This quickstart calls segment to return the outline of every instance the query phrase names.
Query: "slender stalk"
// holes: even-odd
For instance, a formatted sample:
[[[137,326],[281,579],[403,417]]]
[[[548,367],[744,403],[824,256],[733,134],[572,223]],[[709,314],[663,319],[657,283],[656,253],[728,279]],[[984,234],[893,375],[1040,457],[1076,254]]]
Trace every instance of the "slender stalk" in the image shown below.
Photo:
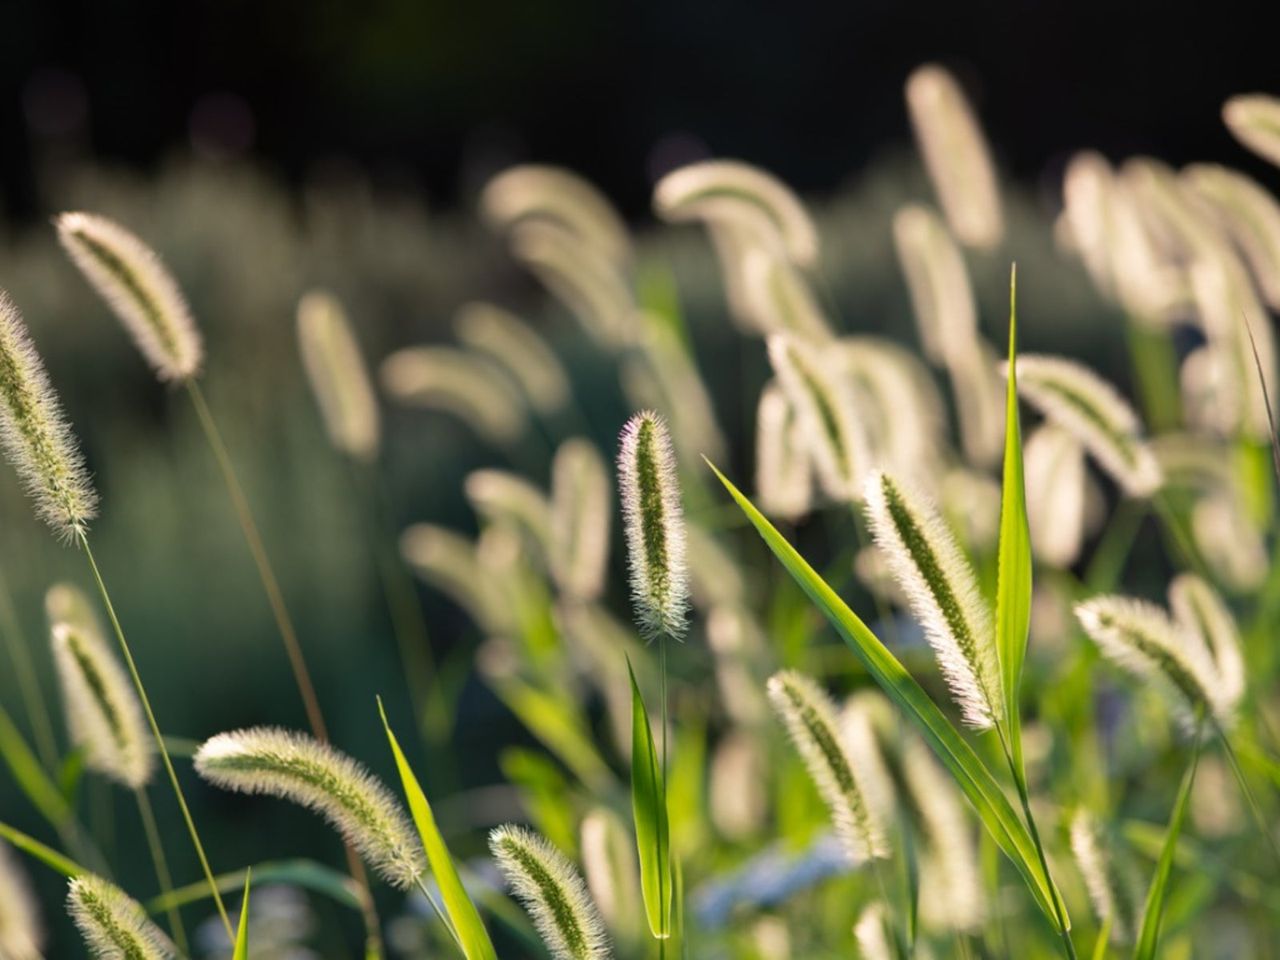
[[[168,897],[173,891],[172,881],[153,811],[144,787],[139,787],[134,791],[139,812],[162,895]],[[180,952],[185,955],[190,953],[189,947],[185,931],[178,908],[171,903],[166,910],[171,931]]]
[[[1232,770],[1248,807],[1256,828],[1266,839],[1278,866],[1280,866],[1280,847],[1277,843],[1272,827],[1268,825],[1257,800],[1249,784],[1233,747],[1221,726],[1213,719],[1213,726],[1228,758]]]
[[[423,876],[419,875],[415,881],[418,888],[432,909],[437,918],[448,932],[452,940],[465,955],[465,950],[457,933],[449,919],[425,883]]]
[[[189,808],[150,702],[108,591],[88,542],[87,536],[82,532],[78,539],[91,571],[128,669],[138,694],[164,766],[180,808],[218,912],[229,938],[234,942],[235,934]]]
[[[669,861],[670,853],[669,809],[668,796],[668,678],[667,655],[667,637],[664,633],[659,636],[660,666],[661,759],[662,779],[662,801],[668,824],[668,831],[666,839],[668,849],[666,861]],[[670,931],[669,913],[672,907],[669,897],[662,903],[662,927]],[[659,952],[660,960],[665,960],[666,948],[666,939],[659,940]],[[660,878],[659,889],[664,886]],[[659,859],[660,866],[665,860]]]
[[[0,628],[3,632],[28,719],[32,727],[37,751],[44,766],[52,773],[56,773],[59,761],[52,720],[45,701],[41,694],[29,647],[21,629],[6,581],[0,576]]]

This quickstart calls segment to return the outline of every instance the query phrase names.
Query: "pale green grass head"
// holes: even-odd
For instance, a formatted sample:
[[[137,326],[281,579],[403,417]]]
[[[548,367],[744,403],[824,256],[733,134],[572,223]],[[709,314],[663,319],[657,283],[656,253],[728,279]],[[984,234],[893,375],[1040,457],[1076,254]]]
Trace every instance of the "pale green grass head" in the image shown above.
[[[1222,118],[1226,126],[1238,141],[1258,155],[1280,167],[1280,98],[1267,94],[1256,93],[1232,96],[1223,104]]]
[[[71,880],[68,890],[68,910],[92,955],[99,960],[167,960],[176,956],[176,950],[157,926],[151,922],[142,906],[108,881],[92,875],[84,875]]]
[[[612,514],[612,495],[608,470],[603,458],[594,445],[582,438],[570,438],[556,450],[552,467],[551,521],[551,554],[553,575],[562,592],[578,600],[594,600],[603,593],[608,562]]]
[[[41,960],[44,935],[36,899],[25,873],[8,845],[0,840],[0,956],[12,960]]]
[[[321,413],[323,422],[331,442],[340,452],[359,461],[368,462],[376,458],[379,450],[381,426],[376,396],[360,347],[345,311],[335,297],[325,291],[312,291],[303,296],[298,304],[297,331],[303,366]]]

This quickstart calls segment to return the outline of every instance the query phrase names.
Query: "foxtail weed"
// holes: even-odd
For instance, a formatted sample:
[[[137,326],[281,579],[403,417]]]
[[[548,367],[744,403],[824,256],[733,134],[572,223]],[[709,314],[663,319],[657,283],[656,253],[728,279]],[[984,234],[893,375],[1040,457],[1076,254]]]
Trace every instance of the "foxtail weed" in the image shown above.
[[[768,798],[765,785],[768,781],[768,766],[761,744],[754,733],[734,728],[717,745],[711,761],[708,780],[708,799],[711,822],[722,835],[733,841],[741,842],[756,836],[764,825],[768,812]]]
[[[71,880],[68,889],[68,910],[92,955],[100,960],[166,960],[177,955],[173,946],[159,929],[151,922],[142,906],[117,887],[102,878],[90,875],[83,875]]]
[[[994,165],[983,132],[969,103],[953,76],[935,63],[916,68],[907,81],[906,98],[912,125],[925,165],[949,224],[958,239],[967,246],[989,248],[999,243],[1003,233],[1003,222]]]
[[[594,600],[602,594],[608,561],[611,523],[611,494],[609,477],[603,458],[590,442],[582,438],[571,438],[557,449],[552,465],[551,524],[551,568],[557,584],[564,593],[578,600]]]
[[[686,555],[686,536],[676,464],[666,423],[659,415],[646,411],[632,417],[621,432],[618,470],[632,594],[641,633],[648,639],[663,635],[682,639],[687,625],[689,582]]]
[[[383,387],[392,398],[403,404],[450,413],[494,443],[503,444],[514,441],[524,428],[526,420],[523,402],[517,391],[504,375],[482,359],[468,352],[449,347],[409,347],[396,351],[384,360],[379,369],[379,378]]]
[[[580,827],[580,842],[584,875],[588,890],[608,928],[615,938],[627,943],[638,943],[643,935],[643,924],[636,906],[641,901],[634,842],[626,826],[619,817],[606,807],[595,807],[583,817]]]
[[[1117,860],[1100,835],[1098,824],[1089,812],[1080,808],[1071,819],[1070,840],[1072,852],[1084,881],[1095,913],[1101,922],[1110,924],[1110,939],[1117,943],[1128,943],[1137,931],[1138,905],[1132,878],[1119,871]]]
[[[747,309],[760,329],[768,333],[786,332],[818,341],[829,340],[833,335],[827,319],[805,277],[792,263],[757,246],[746,251],[741,262],[742,292]]]
[[[526,543],[545,561],[549,558],[551,547],[551,505],[544,493],[520,475],[508,471],[493,469],[480,469],[467,475],[464,485],[465,493],[474,510],[488,522],[508,525],[520,533]]]
[[[0,445],[35,504],[37,515],[48,524],[61,539],[70,540],[83,536],[96,513],[97,497],[70,425],[66,421],[56,394],[50,384],[42,362],[30,340],[17,306],[0,290]]]
[[[649,311],[640,311],[634,319],[639,329],[639,351],[627,359],[631,368],[642,363],[646,385],[645,395],[637,395],[624,380],[624,389],[633,406],[639,408],[651,407],[662,411],[668,422],[676,449],[682,458],[694,462],[701,456],[716,459],[723,457],[727,445],[716,418],[713,401],[689,348],[669,322]]]
[[[977,467],[988,468],[999,462],[1003,441],[1003,404],[996,357],[990,345],[980,338],[975,338],[968,350],[959,351],[951,358],[949,370],[959,423],[962,449],[968,462]]]
[[[220,734],[202,744],[195,755],[195,768],[202,778],[223,789],[286,799],[321,814],[388,884],[402,890],[412,887],[426,868],[423,853],[403,809],[390,791],[352,758],[306,735],[277,728],[257,727]]]
[[[544,838],[524,828],[508,825],[492,830],[489,840],[490,848],[503,874],[532,917],[536,928],[555,960],[605,960],[612,954],[600,914],[581,878],[567,859]]]
[[[905,277],[925,356],[934,364],[946,365],[950,358],[961,356],[971,348],[977,329],[977,311],[969,276],[962,254],[946,227],[936,215],[922,206],[911,205],[898,210],[893,219],[893,232],[898,261]]]
[[[1024,451],[1024,466],[1028,519],[1032,548],[1037,558],[1048,565],[1059,568],[1069,567],[1080,555],[1086,524],[1087,490],[1083,447],[1075,437],[1058,427],[1046,424],[1039,427],[1027,438]]]
[[[1246,669],[1242,651],[1240,633],[1234,617],[1223,599],[1211,585],[1195,574],[1186,573],[1175,576],[1168,589],[1170,605],[1175,621],[1188,633],[1201,639],[1211,655],[1221,687],[1220,699],[1223,712],[1230,713],[1237,708],[1245,692]]]
[[[980,730],[991,727],[1003,714],[1003,698],[990,609],[980,591],[974,571],[953,536],[933,507],[923,498],[887,474],[875,472],[866,481],[867,514],[875,541],[884,554],[893,574],[911,602],[913,611],[921,623],[965,723]]]
[[[1050,420],[1073,435],[1128,494],[1139,497],[1152,495],[1160,486],[1162,479],[1159,466],[1144,437],[1138,416],[1114,387],[1084,365],[1064,358],[1038,355],[1021,355],[1017,361],[1017,382],[1019,394]]]
[[[203,359],[203,346],[199,332],[178,284],[156,253],[138,237],[115,222],[93,213],[71,212],[60,215],[56,221],[59,239],[72,260],[117,316],[161,381],[186,381],[198,375]]]
[[[340,452],[357,460],[367,462],[377,457],[380,441],[380,417],[375,394],[363,356],[347,316],[340,303],[330,294],[314,290],[300,300],[297,313],[297,331],[303,365],[331,442]]]
[[[1208,493],[1196,500],[1191,509],[1191,535],[1196,548],[1218,581],[1229,590],[1237,592],[1250,592],[1259,588],[1265,581],[1269,567],[1267,545],[1256,524],[1250,519],[1237,491],[1227,488]]]
[[[877,812],[866,794],[863,782],[864,772],[855,766],[842,739],[834,705],[827,694],[810,678],[794,671],[783,671],[770,678],[767,687],[770,702],[786,726],[789,734],[826,804],[846,855],[854,863],[888,856],[888,844]]]
[[[528,324],[510,312],[491,304],[483,303],[468,303],[461,308],[455,318],[454,327],[458,340],[471,350],[492,360],[520,387],[531,407],[543,415],[550,415],[563,408],[570,399],[570,386],[567,373],[556,355],[541,336]]]
[[[1214,164],[1194,164],[1182,170],[1180,177],[1194,194],[1209,204],[1215,221],[1241,251],[1261,292],[1272,308],[1280,308],[1280,204],[1269,191],[1244,173]]]
[[[882,901],[874,901],[866,906],[860,914],[853,931],[861,960],[892,960],[896,954],[890,944],[890,939],[886,931],[887,911]]]
[[[775,381],[771,381],[762,389],[757,410],[756,437],[756,486],[758,501],[765,514],[795,520],[809,511],[812,499],[812,472],[811,463],[794,407],[781,386]]]
[[[1225,124],[1238,141],[1258,155],[1280,167],[1280,99],[1270,95],[1257,93],[1232,96],[1223,104],[1222,117]]]
[[[11,960],[41,960],[44,936],[36,901],[27,878],[9,847],[0,840],[0,955]]]

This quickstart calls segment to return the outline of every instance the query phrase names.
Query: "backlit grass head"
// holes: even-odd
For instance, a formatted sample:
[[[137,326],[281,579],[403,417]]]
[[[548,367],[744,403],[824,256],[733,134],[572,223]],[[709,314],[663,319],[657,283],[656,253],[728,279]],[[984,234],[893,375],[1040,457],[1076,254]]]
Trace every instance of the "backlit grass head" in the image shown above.
[[[782,387],[775,381],[770,381],[762,390],[757,410],[756,439],[756,487],[759,504],[767,515],[794,520],[809,511],[812,501],[812,471],[810,457],[797,421],[795,410]]]
[[[898,261],[905,277],[925,356],[934,364],[944,364],[970,348],[977,331],[977,311],[968,271],[962,253],[945,225],[936,214],[923,206],[911,205],[900,209],[894,217],[893,232]]]
[[[1003,713],[1003,700],[991,613],[979,587],[975,573],[949,528],[926,499],[887,473],[874,472],[866,481],[866,510],[874,538],[921,623],[965,723],[979,729],[989,728]]]
[[[184,381],[198,374],[203,358],[203,343],[180,288],[157,254],[134,234],[113,221],[95,214],[69,211],[56,219],[59,239],[75,264],[116,314],[160,379],[168,381]]]
[[[1212,658],[1220,687],[1220,708],[1225,716],[1234,712],[1246,691],[1246,666],[1243,656],[1240,632],[1234,617],[1221,595],[1204,579],[1194,574],[1185,573],[1173,578],[1168,591],[1170,606],[1175,620],[1189,635],[1197,637],[1205,644]]]
[[[561,591],[578,600],[594,600],[602,593],[608,560],[611,524],[611,494],[609,474],[602,456],[590,442],[582,438],[570,438],[557,449],[552,468],[551,521],[551,550],[552,572]]]
[[[632,594],[641,633],[649,640],[662,634],[681,639],[687,626],[689,582],[686,558],[686,535],[676,463],[666,422],[658,415],[648,410],[634,415],[621,431],[618,470]]]
[[[365,362],[347,316],[340,303],[329,293],[314,290],[299,301],[297,316],[297,331],[303,365],[331,442],[339,451],[357,460],[368,462],[377,456],[380,439],[380,417],[375,394]]]
[[[36,512],[63,540],[86,534],[89,521],[96,515],[97,497],[73,434],[17,308],[7,295],[0,291],[0,444],[35,505]]]
[[[1098,824],[1089,812],[1080,808],[1072,818],[1070,828],[1071,849],[1086,886],[1092,906],[1099,920],[1111,922],[1111,940],[1116,943],[1128,943],[1137,930],[1138,905],[1130,878],[1121,874],[1117,867],[1116,860],[1101,835]]]
[[[563,408],[570,398],[571,388],[567,373],[557,356],[539,333],[530,325],[512,313],[492,304],[476,302],[464,305],[455,317],[454,328],[459,342],[474,352],[490,359],[517,383],[532,408],[544,414],[553,414]]]
[[[306,735],[276,728],[258,727],[220,734],[203,743],[195,755],[195,768],[202,778],[226,790],[284,798],[321,814],[388,883],[404,891],[412,886],[425,869],[424,855],[402,807],[391,792],[354,759]]]
[[[1280,98],[1266,94],[1256,93],[1233,96],[1226,101],[1222,109],[1222,119],[1237,140],[1260,156],[1280,167]]]
[[[155,924],[151,922],[142,906],[113,884],[97,876],[84,875],[71,880],[68,889],[68,910],[92,955],[99,960],[166,960],[177,955],[173,946]]]
[[[539,933],[555,960],[605,960],[612,954],[599,912],[580,876],[569,861],[544,838],[525,828],[507,825],[496,829],[490,834],[489,845],[500,869],[516,895],[529,912]]]
[[[8,846],[0,840],[0,956],[14,960],[41,960],[44,937],[36,901],[25,874]]]

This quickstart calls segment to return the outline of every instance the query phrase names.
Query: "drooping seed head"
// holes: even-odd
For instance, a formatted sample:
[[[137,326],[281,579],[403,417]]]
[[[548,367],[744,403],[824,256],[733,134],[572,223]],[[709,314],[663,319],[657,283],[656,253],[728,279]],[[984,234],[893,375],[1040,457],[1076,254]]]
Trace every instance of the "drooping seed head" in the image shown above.
[[[912,610],[922,625],[965,723],[979,729],[989,728],[1003,713],[1003,700],[991,613],[978,585],[976,575],[948,527],[925,498],[885,473],[877,472],[868,477],[866,485],[866,510],[876,545],[881,549],[897,582],[910,599]]]
[[[583,438],[572,438],[559,447],[552,464],[551,541],[552,572],[560,589],[569,596],[578,600],[594,600],[602,594],[608,561],[611,523],[611,497],[610,482],[605,462],[593,444]]]
[[[761,392],[757,413],[756,450],[756,487],[758,504],[767,515],[794,520],[809,511],[812,501],[812,471],[810,458],[795,410],[782,387],[775,381],[770,381]]]
[[[60,623],[68,624],[101,639],[105,636],[97,610],[97,606],[84,591],[77,586],[68,582],[60,582],[52,585],[45,593],[45,612],[47,621],[50,627]]]
[[[665,420],[651,411],[635,414],[621,431],[618,471],[632,593],[638,626],[647,640],[662,634],[681,639],[687,626],[689,579],[686,558],[686,535],[675,459]]]
[[[198,375],[203,359],[203,342],[180,288],[157,254],[134,234],[113,221],[95,214],[69,211],[56,219],[58,238],[77,267],[115,313],[161,381],[184,381]]]
[[[1073,435],[1053,425],[1045,424],[1034,430],[1026,440],[1024,451],[1024,463],[1028,521],[1033,551],[1038,559],[1055,568],[1068,568],[1079,556],[1084,539],[1086,516],[1086,473],[1083,447]]]
[[[770,173],[745,163],[727,160],[712,160],[691,164],[666,175],[655,187],[653,202],[655,212],[664,220],[675,222],[702,216],[699,203],[714,198],[728,202],[753,206],[767,215],[779,240],[779,245],[795,265],[806,268],[816,266],[819,249],[817,230],[799,198],[783,183]]]
[[[1026,354],[1018,357],[1017,382],[1019,394],[1050,420],[1073,435],[1126,492],[1133,496],[1149,496],[1158,489],[1162,481],[1159,466],[1144,437],[1138,416],[1114,387],[1084,365],[1064,358]]]
[[[161,931],[148,917],[143,907],[113,884],[97,876],[83,875],[70,881],[68,889],[68,910],[92,955],[99,960],[167,960],[177,955],[173,946]]]
[[[530,914],[539,933],[555,960],[604,960],[611,956],[611,950],[600,914],[584,883],[570,862],[544,838],[525,828],[507,825],[491,831],[489,840],[490,848],[502,873]]]
[[[864,908],[853,930],[861,960],[891,960],[896,954],[891,947],[886,928],[887,912],[883,901],[874,901]]]
[[[8,845],[0,840],[0,956],[14,960],[41,960],[44,936],[36,900],[27,878]]]
[[[748,312],[760,329],[768,333],[788,333],[819,342],[831,340],[832,332],[827,319],[804,275],[790,261],[759,246],[746,251],[741,262],[742,294]]]
[[[571,395],[568,376],[561,362],[542,337],[528,324],[510,312],[491,304],[470,302],[460,309],[455,319],[454,328],[459,342],[479,354],[489,358],[516,382],[533,408],[545,414],[553,414],[564,407]]]
[[[277,728],[258,727],[220,734],[203,743],[195,755],[195,768],[202,778],[219,787],[247,794],[260,794],[288,800],[321,814],[390,885],[407,891],[426,868],[423,853],[403,809],[389,790],[351,757],[308,736]]]
[[[791,336],[775,335],[768,339],[769,359],[781,385],[794,409],[819,481],[827,495],[836,501],[851,502],[859,498],[862,473],[866,468],[869,454],[866,430],[856,408],[856,400],[849,383],[837,374],[834,359],[826,356],[819,348]]]
[[[1231,97],[1223,104],[1222,117],[1225,124],[1238,141],[1258,155],[1280,167],[1280,98],[1265,94],[1245,94]]]
[[[64,708],[72,742],[83,751],[86,766],[130,788],[137,789],[149,782],[154,769],[153,742],[132,684],[124,669],[99,634],[66,622],[55,622],[52,626],[52,649],[63,695]]]
[[[957,356],[970,349],[977,330],[976,306],[968,272],[961,252],[946,227],[936,215],[922,206],[910,205],[898,210],[893,222],[894,241],[900,267],[905,277],[924,352],[930,361],[936,364],[946,364],[949,357]]]
[[[935,63],[915,69],[906,83],[906,99],[912,125],[930,179],[953,232],[967,247],[990,248],[999,243],[1003,233],[1003,223],[994,165],[982,130],[968,100],[951,74]]]
[[[1261,586],[1267,576],[1270,565],[1267,545],[1257,525],[1250,517],[1238,493],[1230,489],[1212,491],[1199,498],[1191,508],[1191,535],[1196,547],[1217,580],[1230,590],[1243,593],[1253,592]]]
[[[1194,164],[1181,171],[1180,178],[1194,195],[1208,204],[1214,220],[1242,253],[1263,296],[1273,308],[1280,308],[1280,205],[1269,191],[1244,173],[1214,164]]]
[[[606,924],[615,937],[626,942],[639,941],[643,924],[635,907],[641,901],[634,841],[628,829],[618,816],[605,807],[595,807],[583,818],[580,829],[583,870],[588,890]]]
[[[1192,729],[1197,711],[1202,708],[1221,715],[1222,688],[1208,650],[1199,638],[1190,636],[1159,607],[1146,601],[1120,596],[1100,596],[1079,604],[1075,610],[1079,623],[1107,658],[1139,679],[1152,684],[1168,699],[1185,728]]]
[[[711,822],[719,833],[730,840],[741,842],[758,835],[766,820],[769,804],[766,785],[768,781],[768,762],[761,743],[755,735],[739,729],[733,729],[718,743],[712,756],[708,778],[708,802]]]
[[[505,524],[518,531],[526,543],[544,560],[549,556],[551,548],[551,506],[545,494],[522,476],[508,471],[493,469],[479,469],[468,474],[464,483],[465,494],[473,509],[490,523]]]
[[[514,626],[511,612],[502,604],[501,592],[482,568],[475,543],[451,530],[431,524],[413,524],[403,532],[399,541],[401,555],[416,575],[429,584],[443,592],[466,611],[487,634],[504,635]]]
[[[781,671],[768,680],[767,693],[775,711],[783,721],[794,744],[828,808],[839,839],[848,858],[855,863],[888,856],[888,844],[879,818],[865,792],[863,781],[864,771],[856,768],[842,739],[834,706],[829,696],[810,678],[794,671]]]
[[[357,460],[367,462],[376,458],[380,441],[380,417],[375,394],[362,353],[345,312],[336,298],[324,292],[312,291],[299,301],[297,316],[297,331],[303,365],[331,442],[341,452]]]
[[[990,468],[999,463],[1003,448],[1004,416],[1004,392],[1000,383],[999,366],[991,346],[980,337],[975,337],[969,350],[956,350],[950,360],[949,370],[960,429],[962,447],[967,461],[975,467]]]
[[[1101,836],[1095,819],[1083,807],[1071,818],[1070,839],[1072,851],[1086,886],[1092,906],[1100,922],[1111,921],[1111,941],[1115,943],[1128,943],[1136,929],[1137,907],[1131,878],[1122,875]]]
[[[383,387],[392,398],[407,405],[449,413],[494,443],[502,444],[516,439],[525,427],[526,417],[523,401],[518,391],[503,374],[482,358],[469,352],[447,347],[410,347],[396,351],[384,360],[379,369],[379,378]]]
[[[1210,584],[1195,574],[1183,573],[1174,578],[1168,589],[1170,605],[1175,620],[1189,635],[1197,637],[1206,645],[1212,659],[1220,687],[1219,708],[1224,715],[1233,715],[1245,692],[1246,672],[1239,627],[1222,597]]]
[[[74,436],[65,419],[56,394],[50,384],[42,362],[30,340],[17,306],[0,290],[0,445],[18,474],[28,495],[34,500],[36,512],[60,537],[68,540],[84,534],[96,513],[97,498]]]

